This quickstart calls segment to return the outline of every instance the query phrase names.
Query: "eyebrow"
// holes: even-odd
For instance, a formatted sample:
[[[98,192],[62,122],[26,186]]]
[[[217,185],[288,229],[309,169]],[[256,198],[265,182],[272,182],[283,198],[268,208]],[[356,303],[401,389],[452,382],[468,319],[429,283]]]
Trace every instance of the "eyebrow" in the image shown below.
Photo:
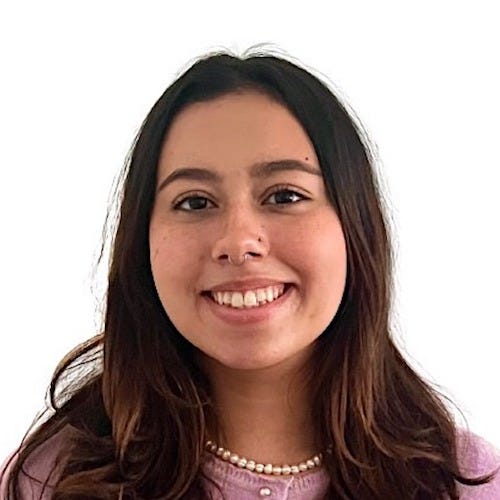
[[[316,167],[296,159],[282,159],[270,161],[258,162],[250,166],[250,176],[253,178],[265,178],[277,172],[286,171],[300,171],[315,175],[322,177],[322,172]],[[205,168],[195,167],[188,167],[184,168],[179,168],[170,173],[160,184],[157,190],[157,193],[176,180],[185,179],[206,181],[218,184],[222,183],[222,176],[214,171]]]

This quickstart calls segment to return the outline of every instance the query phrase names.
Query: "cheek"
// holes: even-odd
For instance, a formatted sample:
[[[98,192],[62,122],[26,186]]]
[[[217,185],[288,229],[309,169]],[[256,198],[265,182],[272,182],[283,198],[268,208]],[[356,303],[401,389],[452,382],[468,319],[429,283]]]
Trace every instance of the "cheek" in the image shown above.
[[[150,259],[152,275],[159,295],[162,302],[168,301],[179,292],[183,284],[187,285],[191,282],[191,274],[195,273],[196,266],[192,264],[196,261],[195,253],[185,249],[195,249],[196,247],[193,242],[186,241],[186,237],[171,230],[169,231],[152,231],[150,234]]]
[[[329,210],[326,214],[321,212],[315,217],[311,217],[303,222],[298,222],[289,227],[282,226],[273,228],[273,240],[279,247],[279,257],[300,271],[315,275],[319,273],[323,278],[327,272],[330,276],[333,271],[336,275],[345,271],[346,261],[346,247],[345,240],[340,223],[334,213]]]
[[[185,265],[189,260],[192,264],[194,259],[199,251],[200,239],[185,229],[172,225],[168,226],[160,223],[151,226],[149,237],[151,266],[174,267],[178,265]]]
[[[307,321],[317,321],[326,327],[336,313],[344,292],[347,270],[346,242],[338,218],[331,216],[327,218],[313,219],[306,225],[298,225],[283,241],[279,258],[283,260],[295,270],[300,281],[299,292],[308,308],[304,318]]]

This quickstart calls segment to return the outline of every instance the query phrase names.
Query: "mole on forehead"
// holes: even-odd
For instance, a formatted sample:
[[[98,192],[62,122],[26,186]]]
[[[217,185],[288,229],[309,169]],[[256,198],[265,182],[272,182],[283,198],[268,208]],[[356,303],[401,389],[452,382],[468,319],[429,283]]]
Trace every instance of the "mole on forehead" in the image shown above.
[[[286,171],[299,171],[322,177],[322,172],[318,167],[297,159],[282,159],[277,160],[258,162],[252,165],[249,170],[251,178],[262,178],[270,176],[277,172]],[[220,174],[212,170],[206,168],[191,166],[193,167],[183,167],[173,170],[160,184],[157,191],[159,192],[168,185],[177,180],[181,179],[198,180],[211,182],[217,184],[221,184],[223,179]]]

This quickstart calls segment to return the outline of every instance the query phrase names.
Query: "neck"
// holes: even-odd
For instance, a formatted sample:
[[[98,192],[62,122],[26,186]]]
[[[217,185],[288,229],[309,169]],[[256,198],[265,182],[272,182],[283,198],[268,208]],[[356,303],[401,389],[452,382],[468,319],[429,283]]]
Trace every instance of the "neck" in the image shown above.
[[[309,458],[320,451],[315,439],[313,422],[310,402],[307,397],[307,391],[297,378],[298,373],[286,364],[257,370],[240,370],[229,368],[210,358],[204,358],[204,366],[210,379],[215,408],[218,430],[209,428],[207,437],[221,446],[242,457],[264,463],[283,464],[297,463]]]

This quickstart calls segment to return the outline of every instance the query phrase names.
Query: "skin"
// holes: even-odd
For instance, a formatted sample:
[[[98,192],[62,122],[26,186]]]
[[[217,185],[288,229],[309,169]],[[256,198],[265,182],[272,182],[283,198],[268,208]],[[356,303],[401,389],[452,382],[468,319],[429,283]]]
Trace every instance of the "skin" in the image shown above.
[[[345,241],[340,222],[328,199],[318,160],[312,143],[300,124],[285,107],[258,92],[246,91],[188,106],[175,118],[164,141],[158,166],[157,187],[174,170],[181,167],[202,167],[219,173],[224,181],[219,185],[203,180],[179,179],[157,191],[150,223],[150,245],[152,273],[161,302],[173,324],[186,339],[198,348],[199,360],[211,380],[222,429],[221,445],[242,456],[267,463],[296,463],[312,456],[320,450],[314,441],[307,388],[301,386],[298,371],[307,362],[314,342],[336,315],[345,287],[347,262]],[[200,292],[226,281],[256,275],[294,283],[294,288],[285,306],[265,321],[240,325],[229,324],[214,315]],[[281,171],[264,178],[250,178],[250,168],[256,161],[286,159],[300,160],[314,167],[320,175],[297,171]],[[299,194],[272,195],[271,189],[281,184]],[[245,252],[253,252],[254,257],[237,266]],[[201,196],[207,199],[185,201],[186,196]],[[174,210],[173,204],[184,199],[181,210]]]

